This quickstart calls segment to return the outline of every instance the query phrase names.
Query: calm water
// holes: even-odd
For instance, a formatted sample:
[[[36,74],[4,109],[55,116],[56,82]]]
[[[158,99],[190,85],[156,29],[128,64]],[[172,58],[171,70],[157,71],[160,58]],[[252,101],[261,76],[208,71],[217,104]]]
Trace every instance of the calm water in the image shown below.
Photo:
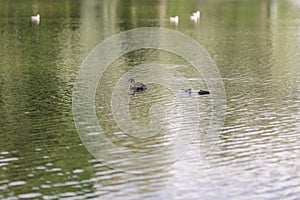
[[[0,199],[207,199],[300,199],[300,4],[298,0],[251,1],[247,0],[188,1],[164,0],[150,1],[146,0],[132,1],[115,0],[63,1],[18,1],[0,0],[0,168]],[[83,61],[100,42],[112,35],[129,29],[148,26],[168,28],[179,31],[196,40],[208,51],[220,72],[226,93],[226,116],[223,129],[213,150],[204,159],[201,153],[202,141],[209,126],[211,108],[213,96],[184,95],[180,89],[181,79],[187,79],[194,89],[206,89],[205,80],[181,57],[161,50],[144,49],[129,53],[115,60],[103,74],[96,91],[96,110],[99,122],[107,136],[117,147],[142,152],[141,160],[149,160],[151,166],[165,166],[159,170],[136,174],[128,173],[113,167],[115,163],[134,165],[126,157],[126,152],[117,152],[125,156],[111,160],[112,165],[97,160],[88,151],[80,139],[74,123],[72,109],[72,93],[77,73]],[[173,156],[168,154],[173,139],[178,132],[177,122],[182,120],[180,106],[188,110],[188,122],[200,118],[200,127],[194,140],[188,142],[188,148],[175,163],[166,166],[164,162]],[[149,91],[130,98],[126,95],[128,83],[121,81],[135,73],[138,79],[160,77],[148,84]],[[146,135],[149,130],[140,128],[150,125],[162,134],[149,138],[141,139],[122,133],[125,129],[129,132],[140,129]],[[131,122],[114,122],[124,103],[129,101]],[[145,72],[150,63],[156,63],[153,68],[163,65],[181,74],[171,74],[178,79],[168,79],[171,72]],[[189,20],[190,13],[201,10],[201,21],[195,24]],[[148,153],[162,148],[168,149],[159,153],[160,159],[147,157]],[[41,13],[41,22],[39,26],[30,21],[30,16]],[[177,15],[180,19],[178,26],[169,22],[169,17]],[[185,134],[195,123],[185,123],[181,132]],[[167,81],[174,90],[160,86],[162,82]],[[164,130],[155,124],[165,119]],[[197,102],[199,107],[193,104],[180,104],[179,98],[188,103]],[[112,105],[115,100],[120,107],[114,109]],[[113,89],[119,80],[120,89]]]

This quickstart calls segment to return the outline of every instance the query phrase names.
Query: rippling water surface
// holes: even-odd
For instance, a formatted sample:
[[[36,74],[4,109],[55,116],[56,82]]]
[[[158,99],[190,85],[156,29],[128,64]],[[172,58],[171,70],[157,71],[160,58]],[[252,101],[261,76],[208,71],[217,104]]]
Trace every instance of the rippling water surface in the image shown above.
[[[14,2],[5,0],[0,2],[0,191],[0,199],[199,199],[300,199],[300,193],[300,52],[300,5],[298,0],[253,1],[247,0],[213,1],[119,1],[42,1]],[[77,131],[72,111],[72,95],[77,73],[83,61],[100,42],[112,35],[129,29],[148,26],[169,28],[185,34],[200,43],[207,51],[218,68],[221,77],[210,77],[212,82],[223,81],[226,94],[226,115],[223,127],[212,150],[204,157],[205,139],[209,138],[208,130],[217,126],[212,120],[212,112],[217,110],[214,103],[221,101],[213,94],[203,96],[193,93],[189,95],[181,90],[190,87],[195,91],[208,88],[207,79],[186,60],[176,54],[160,49],[142,49],[125,54],[112,62],[96,85],[95,102],[97,121],[103,132],[94,131],[95,126],[79,119],[80,125],[90,138],[97,155],[91,155]],[[129,96],[129,77],[146,83],[148,88],[145,92]],[[200,22],[194,23],[189,20],[190,13],[201,10]],[[41,22],[38,26],[30,21],[30,16],[41,13]],[[169,23],[169,17],[179,15],[179,25]],[[109,143],[97,140],[103,134]],[[131,173],[129,169],[139,169],[138,173]],[[107,144],[113,144],[114,149],[107,149]],[[179,43],[168,39],[162,42]],[[99,162],[96,157],[107,158]],[[131,41],[136,42],[137,38],[132,37]],[[173,142],[180,137],[180,143]]]

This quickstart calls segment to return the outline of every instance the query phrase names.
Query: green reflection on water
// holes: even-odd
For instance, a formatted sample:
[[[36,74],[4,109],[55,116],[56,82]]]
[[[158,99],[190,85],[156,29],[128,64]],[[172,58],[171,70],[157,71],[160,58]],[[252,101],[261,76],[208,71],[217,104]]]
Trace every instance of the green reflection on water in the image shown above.
[[[72,87],[79,66],[88,53],[103,39],[115,33],[137,27],[150,26],[165,27],[178,30],[196,39],[209,51],[219,68],[223,77],[232,81],[225,80],[229,111],[226,121],[227,126],[241,123],[252,128],[267,130],[272,118],[267,118],[265,114],[276,113],[281,121],[280,113],[297,117],[299,100],[299,9],[285,1],[237,1],[233,0],[227,1],[220,0],[214,1],[159,0],[153,1],[144,0],[126,1],[117,0],[89,1],[15,1],[1,0],[0,5],[0,141],[1,152],[10,152],[1,155],[0,159],[17,158],[10,161],[2,161],[0,173],[1,184],[0,195],[5,197],[37,192],[46,195],[57,195],[67,192],[74,192],[77,196],[92,193],[95,188],[89,180],[96,175],[92,168],[95,163],[89,162],[92,158],[80,143],[73,122],[71,110]],[[121,68],[114,74],[107,72],[110,79],[115,80],[132,66],[143,62],[141,54],[134,54],[127,58],[128,67]],[[200,8],[201,20],[198,25],[189,21],[189,15]],[[121,178],[106,180],[99,179],[99,183],[105,186],[118,185]],[[41,13],[41,22],[40,27],[30,22],[30,16]],[[178,27],[169,23],[168,18],[177,15],[181,18]],[[295,120],[288,122],[282,121],[283,126],[293,131]],[[20,180],[26,181],[26,185],[16,186],[6,186],[11,182]],[[149,186],[149,191],[159,190],[154,183],[142,183]],[[161,179],[157,178],[157,183],[169,175],[167,171],[158,172],[164,174]],[[167,63],[172,64],[173,57],[163,56]],[[188,76],[194,73],[182,68],[181,72]],[[104,173],[110,169],[101,166],[96,169]],[[147,116],[142,116],[141,123],[147,123]],[[84,169],[83,173],[72,173],[76,169]],[[66,184],[72,180],[78,188]],[[109,128],[116,126],[112,123],[105,125]],[[136,112],[132,112],[134,118],[139,118]],[[111,103],[103,94],[106,104]],[[265,119],[256,121],[258,116]],[[283,128],[274,133],[275,137]],[[140,194],[148,192],[140,189]],[[146,112],[147,108],[138,112]],[[260,138],[260,134],[253,137]],[[241,109],[241,112],[233,112]],[[237,134],[233,131],[229,134]],[[98,90],[102,91],[101,85]]]

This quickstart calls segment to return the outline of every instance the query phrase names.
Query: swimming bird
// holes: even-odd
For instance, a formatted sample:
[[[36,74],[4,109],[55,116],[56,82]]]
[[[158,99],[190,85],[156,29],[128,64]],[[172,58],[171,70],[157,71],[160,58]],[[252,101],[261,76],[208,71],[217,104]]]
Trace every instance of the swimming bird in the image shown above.
[[[181,89],[186,93],[187,93],[191,95],[192,93],[196,93],[200,95],[203,95],[210,94],[210,92],[205,90],[202,90],[202,89],[197,92],[193,92],[191,88],[187,88],[189,89]]]
[[[179,17],[177,16],[173,17],[170,17],[169,19],[171,23],[175,23],[177,25],[179,21]]]
[[[136,80],[132,79],[127,80],[130,82],[130,89],[129,87],[130,91],[130,94],[133,95],[134,95],[135,92],[139,92],[144,91],[148,88],[145,86],[146,85],[140,82],[136,82],[134,81]]]
[[[200,95],[203,95],[210,94],[210,92],[205,90],[202,90],[198,91],[199,96]]]
[[[38,26],[40,23],[40,15],[38,14],[35,16],[31,16],[31,21],[36,23]]]

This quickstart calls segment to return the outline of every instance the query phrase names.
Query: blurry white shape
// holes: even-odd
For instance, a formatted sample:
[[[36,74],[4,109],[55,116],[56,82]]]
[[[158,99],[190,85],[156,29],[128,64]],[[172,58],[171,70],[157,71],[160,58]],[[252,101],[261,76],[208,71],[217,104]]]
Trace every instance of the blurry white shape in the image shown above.
[[[190,15],[190,20],[194,22],[197,22],[198,20],[198,18],[196,16],[192,15],[191,17]]]
[[[200,11],[196,11],[198,12],[194,12],[192,15],[191,17],[190,15],[190,20],[194,22],[196,22],[200,20]]]
[[[200,16],[200,11],[195,11],[197,12],[193,13],[193,16],[197,17],[199,20]]]
[[[31,21],[37,24],[38,26],[40,23],[40,15],[38,14],[35,16],[31,16]]]
[[[175,23],[177,25],[179,21],[179,17],[177,16],[173,17],[170,17],[170,21],[171,23]]]

